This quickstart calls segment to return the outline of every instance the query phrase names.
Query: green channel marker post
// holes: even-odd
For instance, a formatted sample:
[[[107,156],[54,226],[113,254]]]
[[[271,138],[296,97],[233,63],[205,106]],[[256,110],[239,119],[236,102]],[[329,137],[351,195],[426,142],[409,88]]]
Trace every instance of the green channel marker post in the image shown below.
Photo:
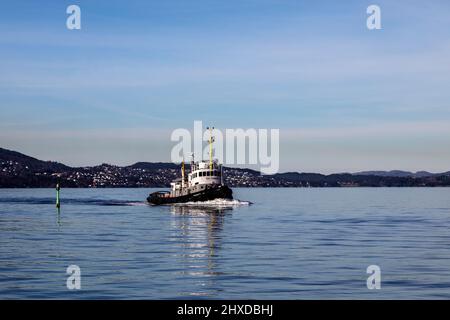
[[[60,186],[59,181],[56,185],[56,206],[59,210],[60,208]]]

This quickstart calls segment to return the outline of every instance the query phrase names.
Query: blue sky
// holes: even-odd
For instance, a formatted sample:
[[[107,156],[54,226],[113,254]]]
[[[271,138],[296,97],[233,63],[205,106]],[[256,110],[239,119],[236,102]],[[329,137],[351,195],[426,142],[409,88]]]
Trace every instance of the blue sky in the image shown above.
[[[328,172],[395,169],[445,171],[450,169],[450,1],[290,1],[286,0],[220,1],[56,1],[13,1],[0,5],[0,146],[20,151],[44,159],[56,160],[72,165],[89,165],[101,162],[128,164],[138,161],[170,161],[170,132],[179,127],[192,129],[194,119],[221,128],[280,128],[281,170]],[[366,27],[366,8],[371,4],[380,5],[382,15],[382,30],[369,31]],[[82,12],[82,29],[69,31],[66,27],[66,7],[71,4],[80,5]]]

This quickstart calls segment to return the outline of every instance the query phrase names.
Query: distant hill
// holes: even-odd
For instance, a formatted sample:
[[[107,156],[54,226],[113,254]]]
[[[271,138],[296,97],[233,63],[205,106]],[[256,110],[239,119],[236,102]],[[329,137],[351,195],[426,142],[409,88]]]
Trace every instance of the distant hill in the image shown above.
[[[168,187],[172,180],[180,176],[180,168],[179,164],[156,162],[140,162],[127,166],[117,166],[106,164],[88,167],[72,167],[56,162],[44,161],[22,154],[18,152],[0,148],[0,188],[54,187],[58,180],[65,187]],[[414,173],[400,170],[388,171],[367,171],[356,173],[342,173],[326,175],[315,173],[288,172],[271,175],[263,175],[259,172],[251,169],[224,167],[224,173],[225,183],[233,187],[394,187],[417,186],[450,186],[450,172],[435,174],[424,171]],[[188,171],[190,166],[186,164]]]
[[[388,177],[408,177],[413,176],[413,173],[412,172],[397,170],[394,170],[390,171],[365,171],[354,173],[352,174],[357,175],[370,175]]]
[[[70,170],[70,167],[60,163],[56,162],[38,160],[38,159],[28,156],[18,152],[0,148],[0,162],[11,162],[16,163],[20,167],[24,168],[28,167],[31,170],[38,171],[57,172],[66,170]]]
[[[179,165],[172,163],[168,163],[158,162],[154,163],[150,162],[138,162],[128,167],[132,168],[149,170],[168,169],[179,169]],[[190,165],[186,165],[187,168]]]
[[[394,170],[390,171],[365,171],[354,173],[352,174],[355,175],[370,175],[386,177],[420,177],[418,178],[446,175],[450,175],[450,172],[436,173],[431,173],[427,171],[421,171],[413,172],[398,170]]]

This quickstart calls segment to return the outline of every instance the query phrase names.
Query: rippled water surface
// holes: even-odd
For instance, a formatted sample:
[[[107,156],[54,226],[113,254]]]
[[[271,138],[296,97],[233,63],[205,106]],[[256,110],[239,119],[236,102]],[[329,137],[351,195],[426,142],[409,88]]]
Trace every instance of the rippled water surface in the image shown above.
[[[327,189],[234,189],[235,197],[242,201],[166,206],[149,206],[144,201],[150,189],[62,189],[62,208],[58,215],[54,205],[54,189],[0,189],[0,298],[167,299],[248,299],[285,299],[376,298],[387,299],[450,298],[450,189],[440,188],[331,188]],[[66,285],[66,267],[74,264],[81,268],[81,290],[67,290]],[[381,267],[381,290],[368,290],[366,268],[374,264]]]

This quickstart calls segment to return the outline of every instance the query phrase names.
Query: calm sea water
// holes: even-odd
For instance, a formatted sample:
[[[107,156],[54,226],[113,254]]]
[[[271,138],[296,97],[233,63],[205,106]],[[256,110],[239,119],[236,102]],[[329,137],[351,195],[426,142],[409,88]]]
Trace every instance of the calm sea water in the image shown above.
[[[314,299],[348,298],[394,299],[450,298],[450,188],[330,188],[326,189],[235,189],[235,195],[241,202],[180,206],[149,206],[143,201],[150,189],[62,189],[62,208],[59,215],[54,206],[55,191],[51,189],[0,189],[0,298],[91,299]],[[68,290],[66,286],[66,267],[74,264],[81,268],[81,290]],[[381,268],[381,290],[368,290],[366,268],[374,264]]]

